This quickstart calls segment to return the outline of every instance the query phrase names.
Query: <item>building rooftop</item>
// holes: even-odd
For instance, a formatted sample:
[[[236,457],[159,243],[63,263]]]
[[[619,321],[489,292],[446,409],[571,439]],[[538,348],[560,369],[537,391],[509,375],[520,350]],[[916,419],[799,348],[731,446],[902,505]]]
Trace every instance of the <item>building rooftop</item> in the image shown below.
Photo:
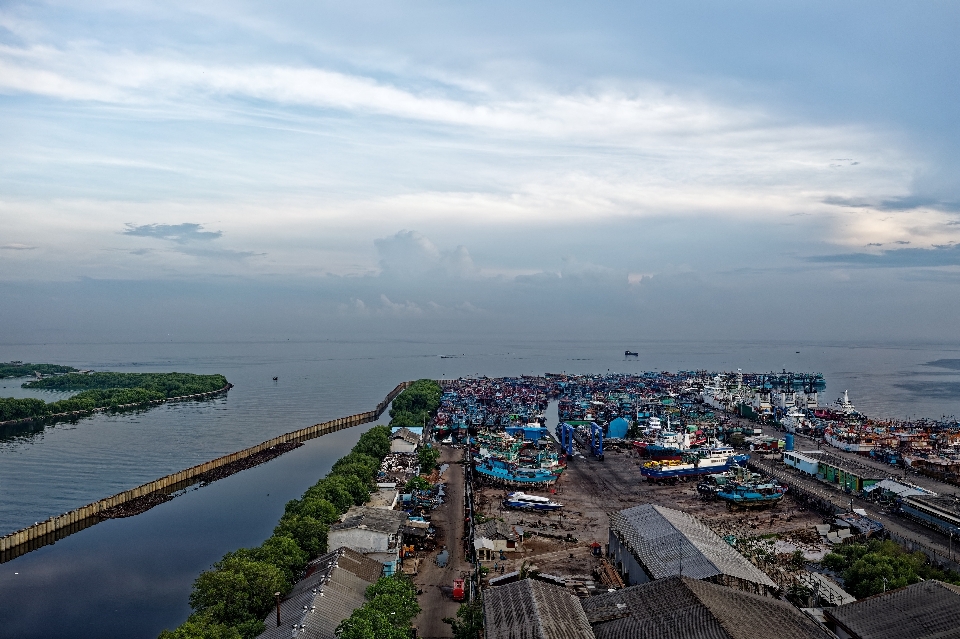
[[[769,587],[776,587],[773,581],[726,542],[695,518],[681,511],[650,504],[645,504],[620,511],[611,516],[611,529],[645,568],[653,579],[660,579],[671,576],[680,575],[697,579],[705,579],[720,575],[725,575]]]
[[[492,519],[475,526],[474,533],[475,538],[497,539],[514,540],[519,539],[520,533],[511,525],[496,519]]]
[[[586,616],[576,597],[560,587],[529,579],[519,581],[490,589],[484,594],[485,639],[595,639]]]
[[[665,579],[583,599],[581,603],[597,639],[830,639],[832,635],[799,610],[782,601],[686,577],[671,577]]]
[[[405,427],[402,427],[391,434],[390,439],[402,439],[412,444],[417,444],[420,440],[420,436]]]
[[[376,531],[386,534],[397,534],[401,527],[406,521],[408,516],[405,512],[366,506],[356,506],[350,508],[340,522],[334,524],[330,527],[330,531],[339,531],[357,528]]]
[[[315,559],[308,567],[308,576],[297,583],[281,604],[281,623],[278,628],[275,610],[265,620],[266,629],[257,639],[290,639],[294,624],[302,627],[303,633],[296,636],[306,639],[335,639],[335,631],[338,625],[366,601],[365,590],[380,578],[383,568],[381,563],[366,557],[347,548],[341,548]]]
[[[834,608],[824,609],[824,615],[828,620],[854,637],[861,639],[960,639],[960,587],[933,580],[927,580],[899,589]]]

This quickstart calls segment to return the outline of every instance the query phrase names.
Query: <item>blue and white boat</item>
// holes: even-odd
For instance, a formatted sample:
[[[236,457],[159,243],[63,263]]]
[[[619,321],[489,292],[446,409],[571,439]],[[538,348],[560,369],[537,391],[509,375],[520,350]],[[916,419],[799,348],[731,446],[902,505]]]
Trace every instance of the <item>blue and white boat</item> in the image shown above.
[[[650,481],[687,479],[685,478],[725,472],[735,465],[745,464],[749,459],[749,454],[737,454],[732,447],[723,446],[688,451],[681,460],[667,460],[653,461],[642,464],[640,473]]]
[[[560,503],[554,502],[548,498],[534,495],[530,495],[522,492],[514,492],[508,494],[506,499],[503,500],[504,507],[528,510],[547,511],[553,511],[558,510],[564,506]]]

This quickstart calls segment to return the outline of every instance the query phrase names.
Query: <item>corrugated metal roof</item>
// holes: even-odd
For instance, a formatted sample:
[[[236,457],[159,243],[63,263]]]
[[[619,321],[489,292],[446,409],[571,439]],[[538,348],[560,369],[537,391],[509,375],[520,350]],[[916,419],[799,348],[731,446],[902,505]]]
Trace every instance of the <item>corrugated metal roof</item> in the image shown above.
[[[593,633],[577,598],[563,588],[529,579],[489,589],[484,596],[485,635],[487,639],[594,639]]]
[[[350,508],[342,521],[334,524],[330,527],[331,531],[348,530],[354,528],[362,528],[388,534],[396,534],[409,517],[405,512],[365,506],[356,506]]]
[[[281,625],[277,626],[275,610],[265,620],[266,630],[256,639],[289,639],[294,636],[294,625],[303,626],[303,632],[295,635],[307,639],[334,639],[337,626],[365,601],[365,589],[378,580],[382,573],[383,565],[347,548],[341,548],[312,561],[309,567],[312,571],[307,577],[297,583],[281,604]]]
[[[781,601],[686,577],[671,577],[666,579],[584,599],[582,605],[598,639],[828,639],[832,635],[797,609]]]
[[[694,517],[680,511],[650,504],[645,504],[617,512],[611,518],[611,527],[655,580],[678,574],[702,580],[719,575],[726,575],[774,588],[774,582],[727,543]]]
[[[903,588],[837,607],[824,609],[825,616],[837,622],[855,636],[864,639],[960,639],[960,587],[933,580],[927,580]]]

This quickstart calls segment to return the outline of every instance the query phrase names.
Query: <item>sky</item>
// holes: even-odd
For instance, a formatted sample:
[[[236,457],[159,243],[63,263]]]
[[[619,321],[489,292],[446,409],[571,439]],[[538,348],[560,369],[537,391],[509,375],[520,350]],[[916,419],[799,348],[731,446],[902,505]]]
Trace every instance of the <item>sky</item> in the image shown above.
[[[1,341],[135,339],[425,333],[802,339],[955,340],[960,300],[960,7],[957,3],[827,2],[224,2],[20,2],[0,1],[0,298]]]

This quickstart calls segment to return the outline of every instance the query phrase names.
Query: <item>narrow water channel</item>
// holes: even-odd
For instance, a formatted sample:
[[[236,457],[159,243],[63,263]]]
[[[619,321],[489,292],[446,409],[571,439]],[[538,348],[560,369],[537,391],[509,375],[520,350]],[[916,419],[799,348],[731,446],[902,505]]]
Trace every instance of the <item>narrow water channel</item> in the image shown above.
[[[374,423],[324,436],[267,463],[189,492],[136,517],[110,520],[0,566],[0,638],[47,639],[54,636],[81,639],[122,639],[155,637],[162,629],[176,627],[190,612],[186,596],[198,572],[220,558],[227,550],[260,544],[271,533],[288,500],[298,497],[306,488],[328,472],[333,463],[353,446],[361,434]]]

